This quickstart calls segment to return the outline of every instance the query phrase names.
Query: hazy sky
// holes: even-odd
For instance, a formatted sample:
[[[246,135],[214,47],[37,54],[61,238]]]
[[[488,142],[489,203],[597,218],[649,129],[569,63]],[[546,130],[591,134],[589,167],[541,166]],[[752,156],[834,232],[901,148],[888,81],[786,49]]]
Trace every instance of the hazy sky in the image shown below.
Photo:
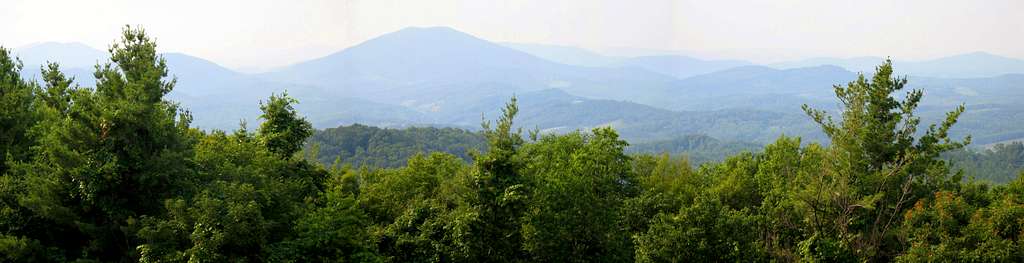
[[[273,67],[321,56],[379,35],[410,26],[449,26],[491,41],[541,43],[578,46],[598,50],[621,47],[688,51],[699,56],[741,58],[764,62],[812,56],[892,56],[898,59],[923,59],[968,52],[982,51],[1024,59],[1024,0],[914,0],[910,1],[888,0],[833,1],[815,0],[723,0],[691,1],[650,0],[540,0],[536,1],[428,0],[395,1],[391,0],[300,0],[286,1],[252,0],[102,1],[0,0],[0,45],[15,47],[44,41],[81,42],[101,49],[116,39],[123,24],[141,25],[156,38],[162,50],[187,53],[209,59],[229,67],[247,69]]]

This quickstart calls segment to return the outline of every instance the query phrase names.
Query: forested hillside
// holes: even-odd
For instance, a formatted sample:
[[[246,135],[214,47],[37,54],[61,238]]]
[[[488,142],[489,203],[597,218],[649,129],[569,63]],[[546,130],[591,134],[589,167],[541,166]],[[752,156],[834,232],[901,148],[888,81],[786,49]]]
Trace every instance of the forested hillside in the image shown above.
[[[966,178],[972,178],[978,180],[999,183],[1006,183],[1015,180],[1019,173],[1024,171],[1024,143],[1020,142],[1013,142],[1004,144],[997,144],[989,148],[978,150],[968,149],[964,149],[948,152],[943,156],[953,164],[953,166],[962,170]]]
[[[472,161],[471,152],[484,152],[488,149],[483,133],[454,128],[412,127],[399,129],[374,127],[358,124],[315,131],[306,144],[305,149],[309,154],[317,155],[315,159],[325,165],[350,165],[354,167],[377,167],[392,168],[404,166],[409,159],[420,153],[427,154],[438,152],[454,155],[467,162]],[[705,135],[687,135],[671,139],[636,143],[627,146],[626,152],[630,154],[670,154],[674,156],[684,156],[694,165],[712,161],[721,161],[727,157],[745,151],[755,151],[761,148],[760,144],[722,141]],[[988,160],[983,157],[979,160]]]
[[[109,60],[95,68],[96,84],[80,87],[54,63],[42,69],[39,82],[21,78],[22,64],[5,49],[0,50],[0,262],[697,262],[775,261],[838,262],[1024,262],[1024,179],[1020,175],[1004,184],[967,183],[942,155],[965,148],[972,139],[950,135],[965,107],[953,107],[936,123],[923,122],[916,114],[925,93],[906,88],[907,80],[894,75],[891,61],[877,67],[875,73],[832,88],[841,106],[831,112],[804,105],[804,113],[830,141],[828,145],[782,135],[766,146],[694,168],[685,157],[666,155],[630,155],[614,126],[561,133],[521,132],[515,124],[521,109],[515,98],[505,104],[497,118],[483,124],[478,142],[474,133],[459,130],[419,128],[402,132],[359,126],[321,132],[313,141],[325,143],[319,150],[363,158],[364,164],[388,166],[399,156],[422,149],[452,151],[482,143],[484,149],[467,157],[440,152],[410,157],[403,167],[365,169],[321,165],[304,146],[316,130],[295,107],[299,101],[282,92],[259,103],[260,121],[254,130],[208,131],[193,127],[189,107],[167,99],[176,86],[165,59],[156,53],[156,43],[139,28],[126,28],[120,40],[110,47]],[[993,151],[994,156],[1019,152],[1018,144]],[[684,140],[664,147],[697,151]],[[359,148],[368,153],[385,152],[385,160],[360,155]],[[396,140],[397,149],[376,146],[378,141]],[[429,145],[412,143],[422,138],[439,140]]]
[[[388,129],[355,124],[348,126],[343,126],[317,131],[310,138],[307,144],[307,150],[317,154],[317,160],[326,165],[330,165],[337,161],[359,167],[363,166],[392,168],[405,165],[408,159],[419,153],[441,152],[453,155],[467,162],[471,160],[470,151],[486,151],[486,140],[482,134],[453,128],[414,127],[403,129]]]
[[[636,143],[627,146],[627,152],[638,154],[670,154],[674,156],[684,156],[693,164],[701,164],[712,161],[720,161],[729,156],[735,155],[745,151],[750,152],[758,151],[762,146],[753,143],[722,141],[706,135],[686,135],[671,139]]]

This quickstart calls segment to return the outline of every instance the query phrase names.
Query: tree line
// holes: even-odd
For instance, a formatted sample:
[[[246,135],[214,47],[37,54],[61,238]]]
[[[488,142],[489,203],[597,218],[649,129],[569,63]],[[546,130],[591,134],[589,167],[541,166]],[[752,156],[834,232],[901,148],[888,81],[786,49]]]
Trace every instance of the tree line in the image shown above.
[[[325,165],[349,165],[355,168],[395,168],[405,166],[410,158],[420,153],[445,152],[456,156],[467,162],[472,161],[470,151],[486,151],[487,145],[482,132],[453,128],[418,127],[400,128],[382,128],[358,124],[351,124],[315,131],[305,144],[304,150]],[[996,184],[1004,184],[1014,180],[1020,171],[1024,170],[1024,142],[1009,142],[978,149],[966,148],[941,153],[940,158],[949,162],[955,169],[963,172],[963,179]],[[756,143],[722,141],[706,135],[691,134],[664,140],[632,142],[625,150],[629,155],[666,154],[678,157],[685,157],[694,168],[708,162],[718,162],[745,151],[759,153],[764,146]]]
[[[369,169],[319,163],[315,154],[301,149],[314,130],[292,107],[297,101],[282,93],[260,104],[263,122],[252,132],[244,125],[233,132],[203,131],[190,126],[191,114],[164,96],[175,87],[153,41],[139,28],[126,28],[120,40],[110,47],[110,61],[95,67],[96,87],[79,87],[54,64],[42,68],[42,83],[20,78],[20,62],[0,47],[0,153],[0,258],[16,262],[337,262],[503,262],[526,261],[583,262],[780,261],[856,262],[861,261],[1024,261],[1024,178],[997,186],[967,180],[940,155],[963,148],[971,139],[958,140],[947,136],[965,107],[948,112],[946,119],[919,132],[920,119],[913,113],[924,93],[914,89],[899,97],[907,80],[894,75],[888,60],[874,74],[834,88],[843,112],[829,113],[804,106],[805,113],[822,127],[832,143],[823,145],[783,136],[756,153],[744,152],[694,168],[687,159],[666,155],[627,155],[626,144],[611,127],[564,134],[523,133],[512,125],[519,107],[513,97],[497,121],[482,125],[486,149],[468,153],[470,163],[455,155],[439,152],[414,155],[402,167]]]

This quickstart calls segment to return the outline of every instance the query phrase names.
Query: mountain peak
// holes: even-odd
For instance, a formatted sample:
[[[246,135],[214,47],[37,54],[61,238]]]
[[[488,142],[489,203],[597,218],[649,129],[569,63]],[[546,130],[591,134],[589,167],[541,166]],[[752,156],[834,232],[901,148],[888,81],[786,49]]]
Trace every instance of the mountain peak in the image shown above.
[[[441,32],[465,34],[465,33],[455,29],[451,27],[443,26],[426,26],[428,27],[410,26],[412,27],[407,27],[397,31],[394,33],[405,32],[430,32],[437,33]]]
[[[23,62],[27,68],[36,67],[51,61],[60,63],[63,68],[89,68],[104,60],[108,57],[107,53],[84,44],[76,42],[40,42],[21,47],[14,50],[14,52]]]
[[[364,43],[388,41],[400,41],[428,42],[449,41],[463,41],[486,42],[486,40],[480,39],[467,33],[455,29],[450,27],[445,27],[440,26],[436,27],[409,27],[377,37]]]
[[[290,66],[276,73],[306,71],[322,77],[337,79],[344,75],[347,80],[368,79],[384,79],[401,83],[416,80],[447,78],[474,78],[481,74],[502,74],[509,68],[543,69],[552,67],[552,63],[514,49],[495,44],[449,27],[409,27],[373,38],[357,45],[317,59]],[[287,79],[287,81],[310,84],[303,79]],[[371,75],[363,74],[367,72],[375,72]]]

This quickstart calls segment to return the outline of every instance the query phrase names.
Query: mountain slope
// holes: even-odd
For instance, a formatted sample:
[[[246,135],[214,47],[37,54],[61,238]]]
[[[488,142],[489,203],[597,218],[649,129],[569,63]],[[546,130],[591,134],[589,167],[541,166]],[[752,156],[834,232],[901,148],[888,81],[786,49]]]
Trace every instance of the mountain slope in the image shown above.
[[[582,67],[554,63],[514,49],[489,42],[449,28],[409,28],[387,34],[322,58],[293,65],[277,71],[261,75],[264,79],[325,87],[334,93],[370,99],[380,102],[398,104],[414,108],[436,111],[466,103],[488,95],[501,94],[506,96],[518,92],[557,88],[582,96],[598,98],[617,98],[646,103],[657,102],[676,79],[644,70]]]
[[[650,56],[636,57],[623,60],[614,65],[622,67],[636,67],[655,72],[679,78],[684,78],[728,69],[752,64],[750,62],[738,60],[703,60],[685,56],[671,55],[665,55],[663,56]]]
[[[605,67],[614,65],[627,58],[607,56],[585,49],[571,46],[551,45],[539,44],[517,43],[502,43],[502,45],[554,62],[569,65],[595,67]]]
[[[401,106],[384,104],[346,96],[335,96],[320,87],[270,81],[233,71],[207,60],[178,53],[162,54],[168,63],[169,74],[177,79],[175,90],[168,97],[177,101],[194,113],[196,126],[204,128],[229,130],[237,127],[238,122],[242,119],[254,124],[259,122],[259,102],[266,100],[269,96],[286,92],[301,102],[295,108],[300,111],[317,127],[329,127],[341,124],[365,123],[386,127],[403,127],[407,125],[431,122],[428,118],[418,112]]]

